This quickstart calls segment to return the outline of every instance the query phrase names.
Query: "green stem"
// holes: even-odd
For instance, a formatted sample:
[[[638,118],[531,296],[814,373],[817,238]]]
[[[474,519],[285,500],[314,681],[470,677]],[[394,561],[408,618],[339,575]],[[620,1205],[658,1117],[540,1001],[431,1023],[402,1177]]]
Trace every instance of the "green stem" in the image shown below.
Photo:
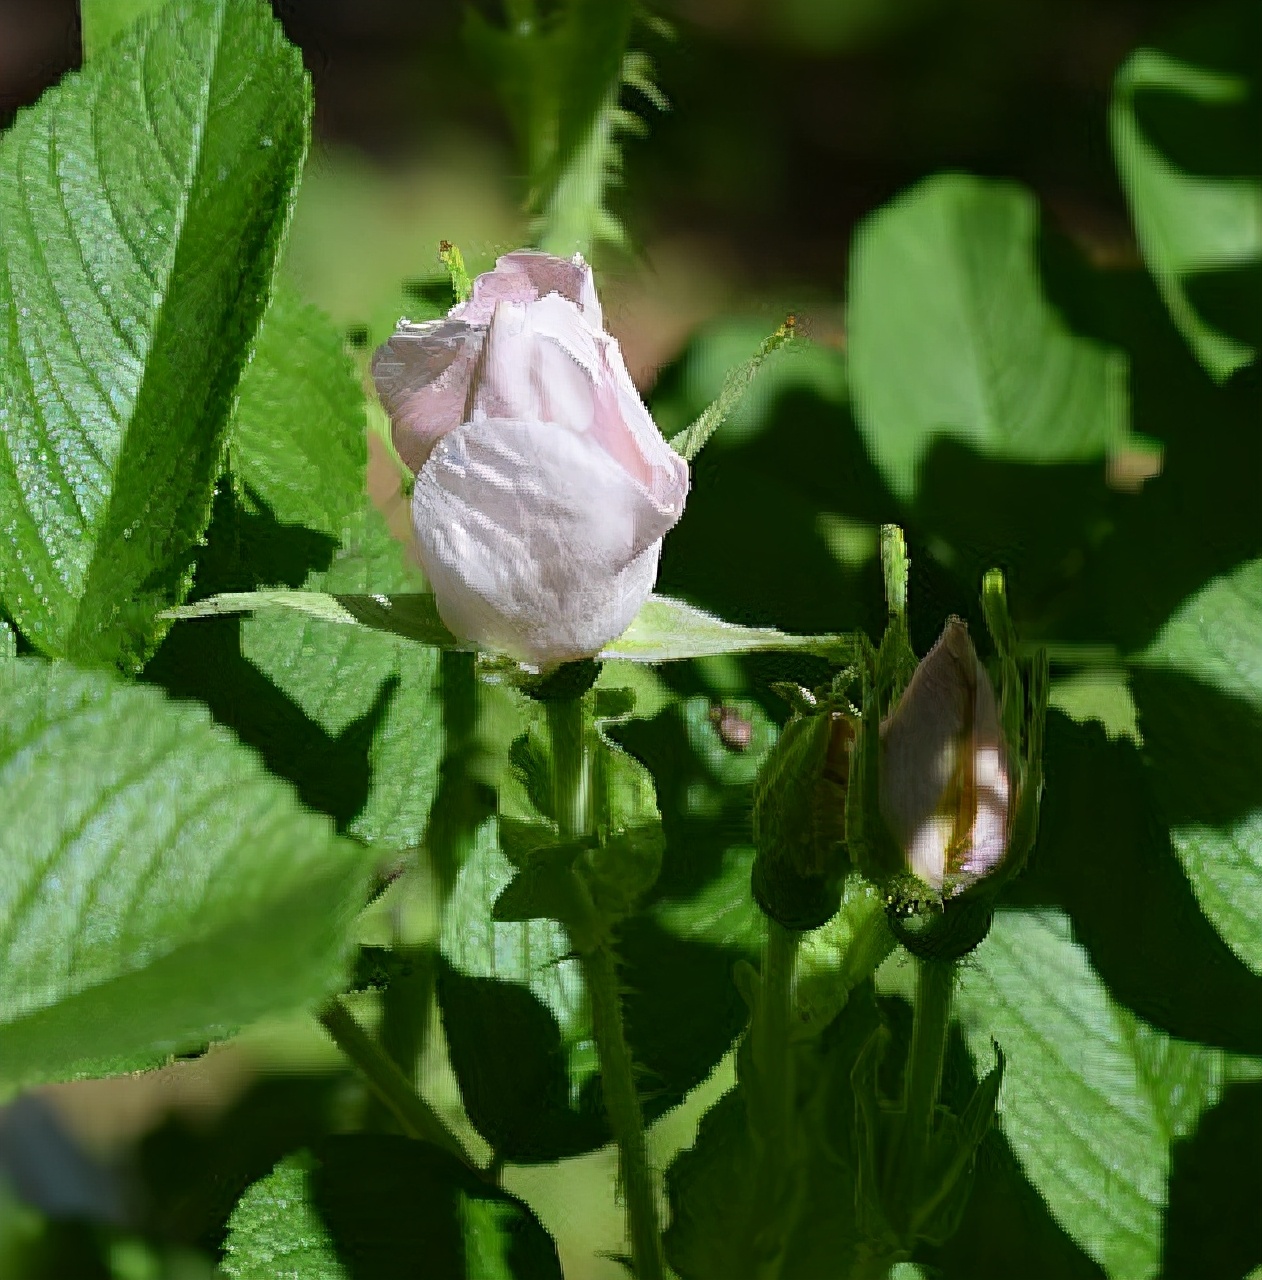
[[[757,1234],[755,1248],[761,1256],[756,1273],[760,1280],[779,1278],[786,1241],[795,1224],[798,1192],[797,1094],[794,1055],[791,1039],[797,958],[801,935],[768,917],[758,1000],[749,1031],[754,1069],[746,1094],[750,1126],[759,1150],[757,1170],[758,1202],[766,1208],[767,1228]]]
[[[619,1153],[619,1171],[624,1194],[634,1270],[637,1280],[663,1280],[665,1274],[656,1192],[649,1167],[644,1123],[633,1075],[632,1058],[625,1038],[614,953],[604,944],[580,957],[591,1003],[594,1035],[600,1062],[604,1102]]]
[[[575,870],[576,919],[567,921],[580,961],[589,996],[605,1106],[619,1154],[619,1171],[625,1202],[634,1273],[638,1280],[664,1280],[665,1272],[656,1192],[649,1166],[644,1121],[635,1084],[632,1059],[624,1030],[616,957],[580,872]],[[550,699],[545,705],[552,747],[554,809],[562,839],[571,839],[596,832],[604,819],[603,806],[587,746],[587,728],[584,698]]]
[[[755,1038],[755,1058],[769,1099],[771,1132],[766,1136],[779,1145],[789,1140],[795,1107],[794,1063],[790,1042],[796,963],[800,934],[768,918],[762,975],[762,994],[758,1014],[750,1030]],[[781,1145],[780,1155],[786,1153]]]
[[[954,982],[957,962],[953,960],[938,960],[921,957],[917,962],[917,990],[910,1052],[907,1066],[905,1091],[906,1111],[905,1131],[911,1158],[918,1160],[933,1133],[952,1005]]]
[[[362,1028],[341,1000],[335,999],[319,1012],[318,1019],[338,1047],[358,1068],[372,1092],[391,1113],[407,1136],[439,1146],[480,1177],[485,1173],[474,1164],[459,1142],[428,1103],[417,1093],[397,1066]]]
[[[585,733],[584,698],[552,699],[545,704],[553,758],[553,804],[561,838],[567,840],[591,833],[595,823],[593,787],[586,748]]]

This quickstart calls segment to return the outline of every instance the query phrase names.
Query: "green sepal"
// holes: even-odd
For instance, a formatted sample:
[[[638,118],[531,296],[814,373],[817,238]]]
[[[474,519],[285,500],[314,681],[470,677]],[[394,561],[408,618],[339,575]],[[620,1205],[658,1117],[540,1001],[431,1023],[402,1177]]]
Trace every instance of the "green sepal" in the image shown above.
[[[763,913],[790,930],[805,931],[821,926],[837,912],[850,863],[845,843],[845,812],[850,766],[849,754],[854,732],[852,719],[825,698],[806,713],[794,712],[763,764],[754,785],[753,832],[757,851],[751,875],[752,891]]]
[[[918,1244],[942,1245],[956,1232],[970,1196],[977,1151],[993,1125],[1004,1068],[1004,1057],[996,1044],[997,1064],[977,1086],[960,1116],[939,1104],[931,1133],[914,1160],[906,1159],[906,1114],[901,1103],[885,1098],[878,1083],[893,1036],[884,1023],[871,1034],[857,1057],[851,1077],[857,1116],[853,1156],[857,1177],[858,1218],[861,1230],[871,1240],[883,1240],[890,1256],[910,1256]]]
[[[886,896],[886,914],[891,932],[908,951],[921,958],[939,961],[958,960],[972,951],[985,939],[993,919],[993,893],[975,890],[944,900],[914,876],[904,875],[889,884]]]

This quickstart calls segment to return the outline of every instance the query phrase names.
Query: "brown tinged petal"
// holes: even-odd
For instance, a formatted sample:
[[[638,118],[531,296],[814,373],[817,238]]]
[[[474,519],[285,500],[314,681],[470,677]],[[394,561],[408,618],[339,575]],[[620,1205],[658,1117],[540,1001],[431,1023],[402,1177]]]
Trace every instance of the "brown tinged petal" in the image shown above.
[[[1000,863],[1007,848],[1011,800],[1011,768],[1001,729],[994,689],[975,652],[964,622],[952,617],[936,645],[920,663],[897,706],[881,725],[880,806],[882,817],[905,854],[908,870],[938,893],[947,897],[986,875]]]

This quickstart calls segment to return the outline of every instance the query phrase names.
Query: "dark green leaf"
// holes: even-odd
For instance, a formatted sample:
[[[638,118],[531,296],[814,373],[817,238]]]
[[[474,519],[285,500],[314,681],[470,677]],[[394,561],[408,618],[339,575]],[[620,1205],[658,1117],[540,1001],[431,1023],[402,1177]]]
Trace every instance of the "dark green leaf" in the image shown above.
[[[1262,650],[1257,642],[1262,622],[1262,559],[1247,562],[1228,575],[1215,579],[1182,603],[1141,656],[1134,680],[1157,808],[1170,823],[1171,839],[1204,912],[1233,951],[1256,972],[1262,973],[1262,724]]]
[[[1,665],[0,786],[6,800],[6,821],[0,832],[0,946],[0,1077],[11,1082],[131,1070],[224,1034],[257,1017],[312,1004],[341,984],[349,957],[349,927],[367,889],[363,850],[336,838],[328,822],[305,811],[289,789],[266,774],[256,756],[210,723],[204,711],[110,677],[24,657]]]
[[[1255,21],[1240,29],[1229,23],[1216,23],[1214,56],[1185,57],[1157,48],[1140,48],[1120,67],[1114,82],[1110,121],[1114,154],[1143,255],[1176,324],[1203,366],[1220,382],[1255,358],[1262,329],[1262,177],[1259,171],[1257,142],[1262,120],[1262,77],[1246,68],[1261,31]]]
[[[908,500],[917,492],[919,467],[935,437],[960,440],[990,460],[1048,463],[1101,459],[1124,442],[1128,429],[1126,361],[1120,351],[1072,333],[1044,297],[1038,273],[1038,211],[1032,195],[1016,185],[959,175],[942,175],[924,181],[870,217],[857,234],[852,257],[848,327],[851,382],[859,426],[882,476],[899,496]]]
[[[206,527],[235,393],[267,299],[307,144],[310,91],[300,58],[261,0],[209,0],[197,4],[173,3],[125,33],[82,73],[68,76],[17,122],[0,143],[0,221],[5,227],[0,293],[6,349],[1,355],[0,448],[0,590],[8,613],[33,643],[47,654],[136,665],[148,655],[164,628],[159,613],[185,595],[195,546]]]

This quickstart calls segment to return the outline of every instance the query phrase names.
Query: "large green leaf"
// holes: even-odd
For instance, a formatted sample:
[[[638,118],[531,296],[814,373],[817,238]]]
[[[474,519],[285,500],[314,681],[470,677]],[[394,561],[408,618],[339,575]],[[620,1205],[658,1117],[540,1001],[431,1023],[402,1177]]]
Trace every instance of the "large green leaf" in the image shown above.
[[[1242,73],[1251,49],[1255,56],[1258,34],[1226,27],[1218,32],[1218,55],[1211,65],[1152,48],[1138,49],[1119,69],[1114,84],[1110,120],[1114,155],[1133,218],[1140,249],[1174,321],[1203,366],[1220,381],[1255,358],[1262,314],[1262,179],[1256,151],[1262,79]]]
[[[234,479],[253,501],[261,502],[277,520],[339,537],[346,521],[364,505],[367,452],[363,393],[337,329],[323,313],[282,289],[264,317],[253,359],[241,380],[239,402],[231,430],[230,463]]]
[[[1125,358],[1118,351],[1073,333],[1043,295],[1038,270],[1038,210],[1033,196],[1014,184],[954,174],[929,178],[871,216],[858,231],[852,252],[848,320],[851,385],[859,427],[885,480],[900,498],[909,499],[918,491],[918,470],[936,438],[955,438],[988,459],[1032,463],[1071,462],[1100,458],[1123,441],[1127,425]]]
[[[242,624],[240,653],[332,738],[340,738],[361,726],[367,738],[370,773],[367,798],[349,823],[349,832],[368,842],[406,848],[420,843],[436,788],[444,745],[437,687],[440,652],[369,627],[348,626],[297,611],[275,610],[259,613]],[[347,524],[341,545],[328,569],[308,577],[309,587],[359,595],[419,587],[419,572],[407,563],[405,550],[390,536],[383,519],[360,499],[361,509]],[[331,598],[311,591],[315,599]]]
[[[0,296],[5,346],[0,351],[0,527],[0,591],[9,614],[34,644],[49,655],[137,664],[150,652],[164,624],[157,615],[187,590],[195,544],[206,528],[234,395],[267,300],[308,139],[309,87],[300,59],[261,0],[207,0],[172,4],[125,33],[82,73],[69,76],[19,119],[0,143],[0,225],[4,226]]]
[[[444,1151],[399,1137],[359,1134],[329,1138],[314,1151],[289,1157],[242,1195],[229,1221],[222,1268],[225,1275],[240,1280],[269,1280],[282,1275],[295,1280],[348,1280],[361,1276],[433,1275],[448,1280],[562,1280],[555,1245],[530,1209],[518,1199],[479,1179]]]
[[[1179,606],[1138,660],[1143,669],[1136,677],[1141,728],[1152,750],[1156,803],[1168,812],[1172,841],[1204,912],[1233,951],[1256,972],[1262,973],[1262,644],[1262,559],[1256,559],[1209,583]],[[1169,673],[1193,678],[1175,683],[1159,679]]]
[[[257,757],[211,723],[204,711],[108,675],[23,657],[0,665],[0,789],[6,800],[0,838],[0,1079],[10,1082],[106,1073],[146,1066],[266,1014],[311,1004],[335,988],[345,972],[349,928],[367,886],[362,850],[337,838],[328,822],[305,811],[289,788],[267,775]]]
[[[1172,1143],[1193,1131],[1201,1113],[1217,1100],[1230,1062],[1221,1052],[1171,1038],[1146,1026],[1113,1000],[1072,936],[1068,919],[1056,911],[1000,912],[990,933],[962,972],[957,1009],[978,1069],[988,1069],[993,1059],[992,1040],[1001,1046],[1007,1063],[1000,1101],[1001,1127],[1019,1162],[1061,1225],[1113,1280],[1139,1280],[1159,1274]]]
[[[80,15],[81,37],[85,58],[94,59],[139,19],[160,7],[167,0],[80,0]]]

